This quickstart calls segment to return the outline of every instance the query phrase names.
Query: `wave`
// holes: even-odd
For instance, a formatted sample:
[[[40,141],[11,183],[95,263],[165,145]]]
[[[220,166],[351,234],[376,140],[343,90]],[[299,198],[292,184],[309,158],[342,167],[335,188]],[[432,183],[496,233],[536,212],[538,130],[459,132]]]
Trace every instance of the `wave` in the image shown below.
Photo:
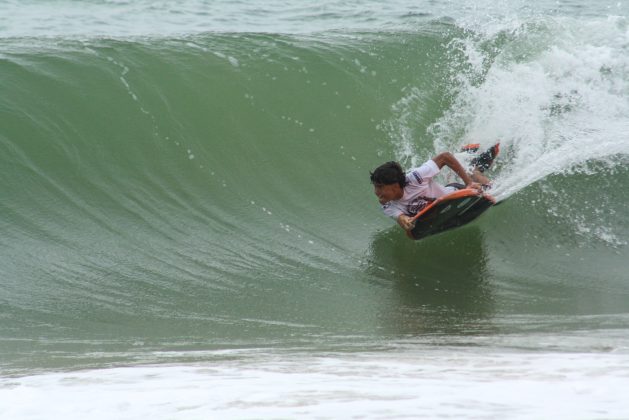
[[[413,31],[332,32],[309,35],[234,33],[125,39],[4,39],[1,57],[0,139],[2,184],[1,208],[4,325],[3,334],[14,338],[43,334],[61,346],[67,330],[79,331],[102,345],[114,337],[146,335],[149,341],[180,335],[223,343],[325,336],[330,333],[391,334],[468,330],[499,313],[603,313],[626,310],[625,259],[629,223],[626,218],[629,153],[626,54],[621,54],[626,23],[623,19],[567,19],[507,23],[499,31],[473,31],[447,19],[434,20]],[[369,170],[392,157],[409,166],[474,139],[487,146],[499,138],[503,151],[493,175],[495,196],[505,201],[473,225],[412,244],[380,214],[368,180]]]

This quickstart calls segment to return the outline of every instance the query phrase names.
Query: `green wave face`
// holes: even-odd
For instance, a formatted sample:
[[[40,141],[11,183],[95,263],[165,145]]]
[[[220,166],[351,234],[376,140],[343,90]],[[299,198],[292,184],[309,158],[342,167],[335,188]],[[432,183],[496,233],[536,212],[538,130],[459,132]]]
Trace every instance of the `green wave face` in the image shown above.
[[[208,33],[185,36],[116,39],[4,38],[0,52],[0,202],[2,286],[0,292],[5,365],[12,369],[150,360],[136,347],[198,349],[250,345],[348,345],[350,336],[376,340],[429,333],[468,334],[515,330],[540,316],[555,315],[560,320],[540,328],[570,330],[576,316],[621,313],[629,310],[627,270],[628,205],[627,60],[615,38],[627,24],[619,21],[532,20],[493,32],[474,31],[448,19],[425,19],[415,30],[321,32],[316,34]],[[496,198],[506,201],[469,226],[414,243],[381,214],[369,181],[369,171],[386,160],[400,160],[407,168],[473,140],[487,146],[500,139],[502,152],[492,173]],[[578,30],[599,34],[584,46]],[[59,359],[41,356],[43,348],[60,352]],[[612,317],[604,327],[624,322]]]

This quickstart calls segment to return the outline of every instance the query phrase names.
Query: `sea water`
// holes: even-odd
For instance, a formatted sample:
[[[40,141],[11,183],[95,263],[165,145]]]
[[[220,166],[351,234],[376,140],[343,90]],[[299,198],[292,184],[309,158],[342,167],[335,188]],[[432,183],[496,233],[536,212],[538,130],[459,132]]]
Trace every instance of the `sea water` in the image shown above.
[[[629,418],[624,391],[629,384],[628,170],[629,142],[629,7],[625,1],[397,1],[305,2],[291,1],[41,1],[0,1],[0,381],[0,417],[9,419],[401,418]],[[394,223],[383,216],[369,182],[369,171],[385,161],[398,160],[408,169],[439,153],[474,141],[487,148],[500,140],[501,152],[489,174],[499,205],[468,226],[414,243]],[[445,169],[441,181],[454,177]]]

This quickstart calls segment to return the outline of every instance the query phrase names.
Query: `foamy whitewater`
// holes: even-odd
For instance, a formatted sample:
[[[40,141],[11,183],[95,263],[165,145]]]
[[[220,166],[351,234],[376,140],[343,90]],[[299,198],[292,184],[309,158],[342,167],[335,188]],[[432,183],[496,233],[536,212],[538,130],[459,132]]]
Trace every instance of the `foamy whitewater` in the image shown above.
[[[263,356],[250,351],[246,359],[205,365],[118,368],[51,374],[3,381],[0,393],[6,418],[53,418],[134,419],[150,416],[173,419],[240,418],[437,418],[446,417],[469,418],[544,418],[571,419],[594,418],[625,418],[629,410],[624,400],[628,374],[627,355],[560,354],[510,353],[444,348],[438,353],[431,351],[361,353],[355,356],[328,354],[317,357],[289,356],[264,352]],[[46,416],[42,415],[42,407],[46,407]]]
[[[406,1],[304,2],[290,1],[0,1],[0,258],[0,419],[460,418],[629,419],[629,253],[629,54],[628,4],[623,1]],[[490,173],[498,205],[467,226],[413,243],[381,213],[369,182],[369,170],[390,159],[412,168],[445,149],[458,154],[461,144],[476,142],[487,148],[500,140],[501,152]],[[457,180],[451,172],[443,170],[442,182]]]

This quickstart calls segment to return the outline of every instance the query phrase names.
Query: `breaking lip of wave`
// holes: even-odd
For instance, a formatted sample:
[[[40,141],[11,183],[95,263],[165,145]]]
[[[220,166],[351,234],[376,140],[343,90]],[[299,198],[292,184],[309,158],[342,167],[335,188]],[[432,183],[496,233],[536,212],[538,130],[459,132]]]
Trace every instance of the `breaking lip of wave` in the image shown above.
[[[435,152],[443,150],[456,150],[461,144],[481,142],[485,148],[500,140],[503,152],[500,158],[502,169],[497,176],[493,193],[501,200],[550,175],[574,172],[589,161],[600,161],[611,167],[624,164],[618,156],[629,155],[629,143],[626,138],[629,109],[625,97],[629,87],[624,40],[626,21],[622,18],[596,19],[585,22],[566,18],[534,20],[523,25],[502,24],[502,32],[480,31],[480,35],[453,39],[447,47],[455,70],[450,76],[449,93],[453,98],[452,106],[425,131],[434,139]],[[409,89],[405,96],[391,108],[396,118],[388,125],[395,128],[390,134],[397,148],[398,159],[412,161],[415,166],[419,163],[412,134],[413,116],[426,100],[418,89]],[[499,47],[492,47],[492,43],[503,44]]]
[[[433,153],[456,150],[464,143],[481,143],[485,149],[497,141],[501,141],[501,154],[489,176],[495,184],[492,193],[500,202],[537,183],[546,183],[554,176],[609,175],[615,178],[623,169],[629,156],[628,126],[629,108],[626,100],[629,84],[627,55],[623,53],[626,48],[626,19],[621,17],[585,19],[544,17],[526,22],[492,22],[469,36],[456,37],[447,46],[451,66],[448,87],[452,103],[422,134],[433,141]],[[417,145],[417,114],[422,112],[431,101],[419,88],[405,90],[403,97],[391,107],[393,117],[386,125],[386,130],[395,148],[396,158],[416,166],[429,157]],[[571,208],[575,230],[580,234],[616,247],[626,245],[621,228],[613,222],[589,218],[584,207]],[[574,195],[586,194],[582,191],[566,191]],[[563,197],[555,195],[550,199],[562,201]]]

